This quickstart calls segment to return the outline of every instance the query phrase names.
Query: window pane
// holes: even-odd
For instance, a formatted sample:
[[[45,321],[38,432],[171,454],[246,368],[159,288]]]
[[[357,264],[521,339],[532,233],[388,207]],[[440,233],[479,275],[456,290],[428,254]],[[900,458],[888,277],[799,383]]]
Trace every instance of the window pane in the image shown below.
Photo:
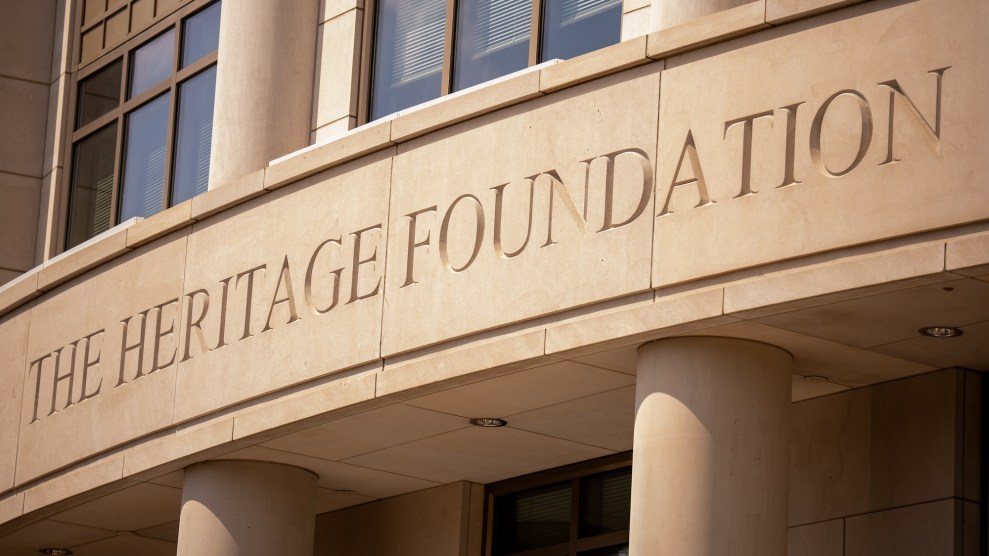
[[[494,529],[496,533],[494,544],[495,554],[505,554],[568,542],[570,531],[571,501],[571,486],[569,482],[565,482],[498,497],[496,501],[495,520]]]
[[[464,0],[459,4],[455,50],[454,89],[459,90],[528,67],[532,0]]]
[[[541,61],[558,58],[567,59],[607,46],[618,43],[620,39],[621,13],[621,0],[545,0]]]
[[[622,545],[618,545],[610,547],[580,552],[578,556],[629,556],[629,546],[627,543]]]
[[[212,66],[182,84],[179,90],[179,99],[175,161],[171,205],[177,204],[206,191],[208,184],[215,86],[216,66]]]
[[[440,96],[441,88],[446,12],[446,0],[381,0],[378,5],[374,51],[373,76],[370,109],[370,119],[375,119]]]
[[[183,34],[183,40],[182,67],[185,67],[193,62],[218,49],[218,38],[220,19],[220,2],[216,2],[203,10],[186,19],[184,23]]]
[[[122,60],[118,60],[88,77],[80,83],[79,87],[76,128],[80,128],[117,107],[120,102]]]
[[[631,482],[631,466],[589,477],[583,479],[581,509],[580,537],[584,537],[620,531],[629,530]]]
[[[113,123],[75,144],[67,239],[67,249],[111,228],[111,207],[117,125]]]
[[[174,28],[134,51],[131,63],[131,77],[129,93],[129,97],[136,96],[170,76],[173,70],[174,50]]]
[[[120,206],[120,222],[135,216],[147,217],[158,212],[162,209],[170,94],[166,93],[129,114],[126,119],[123,176]]]

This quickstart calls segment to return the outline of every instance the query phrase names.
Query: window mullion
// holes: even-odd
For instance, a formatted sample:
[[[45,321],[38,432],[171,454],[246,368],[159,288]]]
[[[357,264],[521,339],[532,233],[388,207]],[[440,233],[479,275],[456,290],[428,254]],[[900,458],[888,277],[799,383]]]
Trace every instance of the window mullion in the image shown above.
[[[169,207],[173,186],[172,182],[173,164],[176,138],[175,133],[178,104],[178,73],[181,66],[181,49],[184,39],[184,26],[181,19],[175,23],[175,38],[173,56],[173,68],[169,79],[170,85],[169,114],[166,135],[166,144],[164,178],[161,209],[165,209]]]
[[[119,223],[119,212],[120,190],[122,182],[124,147],[123,143],[125,135],[126,119],[126,113],[124,108],[126,104],[131,68],[132,53],[126,50],[122,57],[122,66],[120,90],[120,104],[115,112],[117,116],[117,123],[113,179],[111,191],[111,227]]]
[[[538,63],[539,55],[541,22],[542,4],[542,0],[532,0],[532,10],[530,32],[529,55],[528,66],[532,66]]]
[[[441,96],[449,94],[452,90],[452,69],[457,11],[456,0],[447,0],[443,59],[441,83]]]

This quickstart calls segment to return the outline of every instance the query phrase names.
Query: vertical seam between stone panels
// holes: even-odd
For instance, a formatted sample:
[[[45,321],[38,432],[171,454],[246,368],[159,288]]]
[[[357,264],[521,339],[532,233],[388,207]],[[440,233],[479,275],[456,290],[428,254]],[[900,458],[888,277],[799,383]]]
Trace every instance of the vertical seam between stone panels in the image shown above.
[[[15,493],[19,491],[17,481],[18,473],[17,474],[20,452],[21,436],[23,429],[23,412],[25,395],[27,395],[25,381],[26,383],[29,377],[24,375],[22,384],[21,397],[21,403],[17,415],[17,442],[15,449],[12,483],[12,487]],[[29,309],[27,309],[28,315],[28,332],[24,344],[25,361],[30,369],[30,364],[28,352],[28,348],[30,344],[33,319],[33,311],[37,304],[37,302],[33,300]],[[23,514],[24,496],[22,498],[21,516]],[[41,374],[41,366],[39,363],[38,373]],[[71,400],[71,390],[69,394]],[[41,394],[38,391],[36,395]]]
[[[189,231],[183,239],[185,243],[183,262],[183,269],[180,296],[179,318],[180,320],[179,325],[181,330],[181,320],[183,315],[182,308],[185,304],[181,302],[185,299],[186,285],[189,269],[188,265],[189,257],[189,240],[193,233],[196,223],[194,222]],[[175,379],[173,385],[173,393],[171,420],[173,427],[176,423],[176,404],[180,373],[180,361],[178,357],[175,366]],[[262,174],[261,182],[264,183],[264,175]],[[177,345],[181,346],[181,336]]]
[[[388,193],[385,218],[386,227],[383,235],[385,251],[383,258],[383,262],[381,275],[383,284],[382,289],[382,305],[379,317],[379,345],[378,358],[382,360],[381,372],[385,370],[383,344],[385,329],[385,322],[384,318],[388,296],[388,282],[387,278],[388,274],[389,244],[389,237],[392,231],[391,210],[395,164],[395,160],[398,154],[397,145],[393,145],[394,151],[389,160]],[[375,397],[377,397],[377,375],[375,378]]]
[[[655,267],[656,263],[655,240],[656,229],[655,224],[657,216],[656,211],[659,195],[659,175],[660,163],[659,159],[661,127],[661,106],[663,79],[663,75],[666,69],[666,61],[662,60],[658,62],[661,66],[658,78],[658,92],[656,102],[656,112],[657,116],[656,120],[655,147],[653,153],[653,208],[650,215],[651,221],[650,246],[649,259],[650,257],[649,280],[650,287],[653,291],[653,302],[656,302],[656,296]]]

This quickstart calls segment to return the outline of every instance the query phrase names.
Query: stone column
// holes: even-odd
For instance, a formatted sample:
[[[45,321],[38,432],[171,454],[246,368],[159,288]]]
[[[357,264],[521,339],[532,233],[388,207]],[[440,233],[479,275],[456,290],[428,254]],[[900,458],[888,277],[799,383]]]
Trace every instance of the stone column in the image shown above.
[[[650,29],[656,31],[668,28],[689,21],[693,19],[729,9],[748,3],[753,0],[653,0],[652,4],[651,21]]]
[[[177,556],[312,556],[315,526],[316,475],[304,469],[276,463],[232,460],[203,462],[186,468],[183,486]]]
[[[686,337],[661,340],[641,346],[638,353],[630,535],[630,553],[635,555],[708,556],[740,555],[785,556],[787,548],[790,390],[792,358],[788,352],[773,346],[746,340],[709,337]]]
[[[319,2],[312,0],[250,0],[223,3],[220,26],[209,188],[216,188],[234,179],[265,167],[270,160],[309,145],[310,137],[317,21]]]

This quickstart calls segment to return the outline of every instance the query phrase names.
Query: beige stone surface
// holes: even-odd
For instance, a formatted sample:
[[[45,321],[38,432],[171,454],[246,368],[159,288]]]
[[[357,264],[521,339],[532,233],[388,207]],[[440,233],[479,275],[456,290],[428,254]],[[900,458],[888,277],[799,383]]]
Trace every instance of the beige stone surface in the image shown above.
[[[32,311],[32,332],[27,351],[27,359],[22,372],[25,393],[20,415],[22,429],[17,469],[18,483],[28,480],[115,445],[168,426],[172,421],[176,355],[178,351],[179,312],[186,247],[186,232],[174,233],[120,258],[43,296]],[[128,350],[122,366],[124,320],[129,318],[127,346],[145,346]],[[57,361],[59,375],[73,377],[58,382],[56,395],[52,396]],[[42,357],[39,389],[38,365],[29,365]],[[122,244],[126,229],[113,235]],[[143,345],[137,341],[144,321]],[[90,366],[83,365],[88,345]],[[95,246],[89,246],[76,254],[83,255]],[[156,343],[156,331],[162,334]],[[71,405],[67,406],[71,389]]]
[[[3,5],[3,16],[0,20],[0,50],[3,54],[0,58],[0,75],[8,76],[41,83],[48,83],[52,57],[54,22],[56,18],[56,0],[41,0],[36,2],[11,2]]]
[[[340,14],[320,25],[317,48],[317,65],[318,71],[315,82],[316,106],[314,127],[318,128],[344,117],[355,116],[357,111],[359,70],[360,70],[360,50],[363,22],[363,10],[354,9]]]
[[[312,555],[315,520],[316,475],[304,469],[265,462],[233,461],[210,461],[193,465],[186,470],[182,492],[182,502],[177,553],[186,556],[262,556],[272,554],[288,556],[308,556]]]
[[[127,229],[126,245],[131,249],[193,223],[192,214],[193,199],[189,199],[177,205],[168,208],[156,214],[137,222]]]
[[[75,556],[102,556],[108,554],[139,554],[143,556],[173,556],[176,552],[176,542],[144,537],[130,532],[117,532],[114,536],[89,543],[72,550]]]
[[[0,549],[6,554],[21,554],[33,556],[38,553],[38,548],[54,546],[74,546],[114,537],[116,532],[62,523],[51,520],[41,520],[18,530],[0,539]]]
[[[95,499],[107,494],[135,484],[129,481],[121,481],[121,475],[123,456],[115,454],[78,468],[59,474],[51,480],[36,484],[25,490],[24,513],[26,514],[42,508],[53,510],[65,509],[87,500]],[[76,495],[83,495],[71,501],[66,500]]]
[[[4,99],[0,106],[0,127],[4,132],[0,140],[0,172],[4,172],[39,177],[43,175],[42,171],[49,95],[48,85],[0,76],[0,99]]]
[[[636,37],[547,67],[540,71],[540,91],[549,92],[596,78],[619,70],[644,64],[652,61],[645,55],[646,47],[646,37]]]
[[[70,94],[71,90],[70,79],[66,76],[61,75],[49,85],[49,100],[47,116],[47,127],[42,170],[45,175],[55,168],[61,166],[68,166],[68,161],[65,152],[66,147],[65,136],[70,130],[68,119]]]
[[[515,429],[510,427],[499,428],[470,427],[351,458],[344,462],[394,473],[399,473],[441,483],[465,480],[484,484],[609,454],[611,451]]]
[[[913,282],[897,285],[891,283],[937,274],[940,280],[948,277],[942,273],[945,253],[943,244],[931,243],[851,257],[814,264],[767,275],[725,287],[725,312],[748,318],[770,313],[766,306],[785,304],[772,310],[776,312],[823,305],[835,302],[864,296],[872,290],[862,290],[868,286],[880,285],[885,290],[896,286],[905,289]],[[762,311],[749,311],[764,307]]]
[[[621,31],[621,40],[624,41],[647,35],[650,31],[651,13],[651,7],[647,6],[628,12],[622,14]]]
[[[4,238],[0,245],[0,268],[19,271],[25,271],[35,266],[35,240],[41,190],[41,179],[32,178],[4,173],[0,173],[0,198],[4,199],[0,207],[0,234]]]
[[[117,531],[134,531],[169,521],[179,513],[181,498],[181,489],[147,483],[139,483],[130,488],[120,490],[61,512],[55,517],[58,521]],[[132,511],[133,507],[140,507],[140,512]]]
[[[790,466],[790,378],[793,356],[776,346],[743,340],[705,337],[685,337],[659,340],[640,346],[636,379],[634,444],[630,510],[629,551],[635,554],[738,554],[783,555],[787,550],[787,473]]]
[[[298,466],[316,473],[319,477],[318,485],[323,488],[352,491],[358,494],[374,498],[385,498],[437,486],[437,482],[402,474],[372,469],[360,466],[320,459],[258,446],[253,446],[224,455],[221,459],[237,459],[274,462]]]
[[[468,517],[469,509],[465,504],[464,488],[469,488],[467,483],[457,482],[321,516],[317,518],[314,556],[330,556],[334,554],[373,554],[378,556],[463,556],[463,526]]]
[[[319,4],[315,2],[282,3],[276,0],[251,1],[224,4],[218,51],[237,53],[233,56],[219,56],[217,67],[215,105],[210,164],[210,189],[221,187],[241,176],[264,168],[270,160],[309,145],[312,103],[316,38]],[[282,40],[290,35],[293,40]]]
[[[651,29],[660,29],[648,35],[647,56],[657,59],[667,57],[684,50],[722,41],[768,27],[764,20],[765,8],[765,0],[750,2],[743,0],[715,0],[684,3],[661,2],[653,5]],[[657,14],[657,10],[666,12],[673,9],[671,21],[668,15]],[[721,4],[716,12],[711,9],[714,3]],[[657,21],[657,17],[667,19]]]
[[[5,314],[9,311],[38,296],[41,293],[37,290],[38,276],[41,267],[36,267],[30,271],[23,273],[12,273],[17,277],[14,277],[0,286],[0,314]]]
[[[360,413],[265,442],[263,446],[275,449],[336,461],[395,445],[470,426],[465,419],[438,412],[402,404],[394,404],[388,406]]]
[[[850,389],[850,387],[833,381],[827,377],[816,375],[807,375],[793,374],[791,377],[791,401],[795,402],[843,391]]]
[[[333,138],[324,144],[316,144],[273,161],[266,171],[264,187],[270,190],[288,184],[305,177],[334,167],[356,158],[385,148],[390,146],[391,120],[374,122],[351,131],[342,136]]]
[[[540,66],[534,66],[513,73],[399,112],[392,125],[391,139],[396,142],[407,141],[418,136],[451,124],[479,116],[541,95],[539,84]],[[550,65],[552,61],[544,64]]]
[[[196,220],[201,220],[218,212],[239,204],[265,193],[264,186],[265,171],[264,169],[241,175],[220,186],[212,188],[205,193],[196,196],[191,199],[191,217]]]
[[[206,290],[211,306],[204,311],[205,294],[200,294],[193,307],[197,318],[202,313],[201,335],[191,329],[191,343],[181,355],[174,407],[177,422],[334,372],[371,362],[379,357],[381,309],[386,237],[390,158],[381,156],[317,175],[225,212],[222,216],[194,226],[189,245],[184,291]],[[224,290],[227,296],[226,311],[222,310]]]
[[[321,0],[320,17],[320,23],[324,22],[355,8],[362,9],[364,5],[364,0]]]
[[[474,417],[506,417],[543,407],[634,384],[634,378],[627,374],[602,369],[569,361],[564,361],[481,381],[408,400],[407,404],[467,418]]]
[[[846,518],[845,556],[951,556],[960,553],[962,541],[956,534],[957,507],[961,503],[954,500],[943,500],[934,502]]]
[[[24,496],[23,492],[9,491],[0,496],[0,522],[5,524],[21,516],[23,512],[23,506]],[[0,532],[4,529],[0,527]]]
[[[356,377],[346,377],[330,376],[300,385],[295,391],[280,391],[269,400],[265,400],[252,404],[250,408],[239,412],[234,418],[233,439],[249,437],[252,442],[257,440],[255,435],[262,434],[282,425],[280,431],[284,431],[284,425],[290,425],[295,428],[307,426],[307,420],[326,420],[325,413],[370,401],[375,397],[376,374],[381,368],[381,364],[376,362],[368,366],[368,371]],[[367,410],[366,403],[360,407]]]
[[[619,452],[632,449],[635,400],[634,386],[628,386],[556,404],[511,416],[510,423],[512,427],[553,437],[568,440]]]
[[[622,3],[622,12],[627,13],[651,6],[652,0],[624,0]]]
[[[790,478],[790,524],[805,524],[954,496],[956,492],[956,458],[960,453],[956,440],[960,371],[947,370],[813,399],[794,404]],[[850,519],[846,536],[852,537]]]
[[[973,95],[989,73],[985,59],[967,54],[977,51],[987,36],[976,22],[987,18],[985,3],[957,0],[946,10],[939,2],[919,1],[845,18],[836,13],[794,29],[766,32],[764,41],[727,52],[717,49],[686,54],[664,72],[660,105],[661,128],[656,204],[664,214],[655,220],[654,285],[665,285],[783,259],[983,219],[989,216],[989,204],[968,175],[981,172],[986,160],[971,147],[984,141],[987,114]],[[942,76],[940,140],[935,137],[938,72],[949,66]],[[687,247],[692,255],[675,265],[663,264]],[[944,37],[924,49],[915,49],[918,39]],[[746,122],[750,116],[752,141],[746,158]],[[702,196],[695,175],[700,168],[707,194]],[[888,127],[891,95],[894,111],[892,136]],[[889,157],[890,145],[896,162],[882,163]],[[896,85],[908,98],[893,92]]]
[[[138,220],[138,216],[110,229],[63,253],[46,261],[39,272],[37,286],[39,290],[49,291],[86,272],[131,250],[126,244],[127,228]]]
[[[864,0],[766,0],[766,22],[775,25],[799,18],[808,17],[824,11],[828,11],[841,8],[862,2]]]
[[[18,453],[18,439],[21,426],[20,409],[24,395],[24,383],[21,377],[27,362],[27,351],[31,312],[30,306],[0,317],[0,444],[6,448],[0,453],[0,493],[15,486],[15,466]]]
[[[152,438],[146,439],[138,445],[130,447],[124,454],[123,476],[135,480],[149,480],[148,475],[157,476],[163,472],[179,469],[194,461],[217,456],[245,447],[244,443],[232,443],[233,419],[228,418],[177,428]]]
[[[645,66],[483,117],[401,145],[395,160],[390,217],[395,232],[390,235],[383,348],[385,356],[445,339],[644,290],[649,284],[644,272],[649,264],[651,162],[640,153],[652,152],[656,121],[649,116],[659,89],[655,66]],[[548,235],[550,191],[554,194],[552,236]],[[502,212],[496,220],[498,186],[503,186]],[[569,120],[564,139],[555,123]],[[612,228],[606,229],[606,206],[611,206]],[[511,78],[536,82],[536,73]],[[501,236],[496,246],[493,229],[499,221]],[[615,156],[614,164],[606,155],[637,148]],[[606,204],[611,183],[612,205]],[[586,224],[580,207],[588,208]],[[582,203],[586,184],[588,203]]]
[[[59,76],[68,71],[71,63],[72,34],[73,30],[72,4],[65,0],[56,0],[54,19],[52,56],[51,57],[51,73],[49,82],[54,82]]]
[[[945,268],[950,271],[969,276],[975,276],[989,272],[989,234],[982,233],[946,242]]]
[[[834,520],[788,528],[788,547],[787,556],[844,556],[844,520]]]
[[[314,138],[314,144],[319,144],[327,142],[346,133],[357,126],[357,119],[352,116],[345,116],[316,129],[313,134]]]
[[[687,333],[700,329],[736,321],[738,319],[722,316],[723,292],[722,288],[711,288],[699,291],[658,296],[651,302],[641,302],[630,305],[627,309],[603,314],[595,314],[584,319],[549,327],[547,331],[546,352],[551,354],[569,357],[576,355],[582,355],[603,349],[588,346],[612,340],[618,340],[627,345],[663,336]]]
[[[318,526],[318,514],[330,512],[345,508],[370,502],[375,500],[375,498],[361,495],[350,491],[336,490],[325,488],[318,488],[316,498],[317,528]]]
[[[985,334],[989,332],[989,320],[963,326],[964,335],[952,338],[950,344],[941,339],[923,336],[918,333],[911,338],[891,343],[875,348],[875,351],[895,357],[908,358],[936,367],[957,366],[982,371],[989,370],[985,362],[989,352],[989,346],[984,340]],[[921,326],[929,326],[926,320]]]
[[[419,386],[424,390],[451,387],[455,382],[472,382],[491,374],[501,374],[549,363],[550,359],[542,357],[546,334],[542,331],[532,331],[513,335],[500,336],[489,341],[469,342],[464,346],[459,346],[457,341],[451,348],[429,351],[421,356],[401,357],[386,360],[385,366],[377,381],[376,394],[382,396],[411,391]],[[483,375],[474,374],[487,370]]]

